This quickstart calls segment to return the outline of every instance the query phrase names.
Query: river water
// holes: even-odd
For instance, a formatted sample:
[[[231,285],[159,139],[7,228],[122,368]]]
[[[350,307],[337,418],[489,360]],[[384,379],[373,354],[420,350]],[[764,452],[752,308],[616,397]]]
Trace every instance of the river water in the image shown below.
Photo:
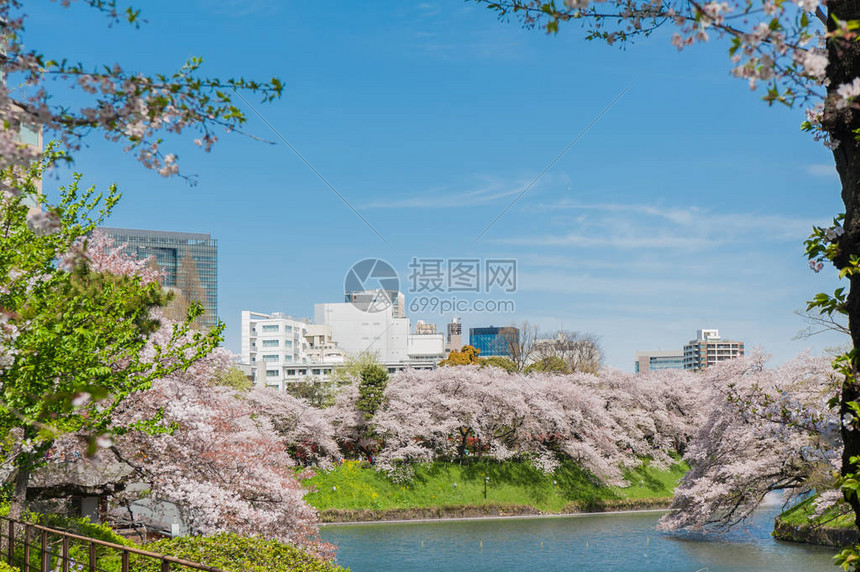
[[[779,506],[768,506],[758,512],[750,525],[723,535],[660,534],[655,528],[661,512],[611,513],[554,517],[343,525],[325,525],[321,531],[323,539],[338,546],[337,563],[356,572],[397,571],[508,571],[533,570],[540,572],[579,570],[588,571],[720,572],[725,571],[840,571],[832,563],[834,549],[774,541],[770,535]]]

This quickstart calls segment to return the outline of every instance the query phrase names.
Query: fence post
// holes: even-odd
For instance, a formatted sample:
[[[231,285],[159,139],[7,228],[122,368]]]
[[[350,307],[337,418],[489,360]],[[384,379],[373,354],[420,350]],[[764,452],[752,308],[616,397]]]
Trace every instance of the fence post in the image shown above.
[[[62,542],[62,572],[69,572],[70,565],[69,558],[69,538],[63,535]]]
[[[40,549],[41,555],[41,572],[49,572],[48,539],[46,530],[41,530],[41,545]]]
[[[90,542],[89,551],[89,572],[96,572],[96,562],[97,556],[96,549],[96,545],[94,542]]]
[[[162,560],[162,563],[161,572],[170,572],[170,562],[166,560]]]
[[[129,552],[123,549],[122,556],[121,572],[129,572]]]
[[[30,566],[30,548],[31,528],[29,524],[25,524],[24,546],[24,550],[23,565],[25,570],[29,570]]]
[[[8,531],[9,535],[8,542],[8,558],[7,563],[13,566],[14,562],[14,542],[15,528],[13,520],[8,520]]]

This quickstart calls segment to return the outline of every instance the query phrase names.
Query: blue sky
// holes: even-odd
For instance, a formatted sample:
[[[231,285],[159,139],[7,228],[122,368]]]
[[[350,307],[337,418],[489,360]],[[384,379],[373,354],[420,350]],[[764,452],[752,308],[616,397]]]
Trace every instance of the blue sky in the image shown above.
[[[394,265],[406,281],[411,258],[515,258],[518,262],[518,291],[484,296],[515,301],[515,313],[462,313],[465,327],[506,324],[528,319],[549,332],[562,327],[599,335],[607,365],[630,371],[636,350],[677,349],[700,328],[719,328],[722,335],[765,350],[780,362],[809,347],[816,352],[845,342],[832,333],[796,341],[805,323],[794,315],[814,293],[836,287],[833,271],[812,274],[803,257],[802,242],[812,224],[824,224],[841,209],[838,182],[829,152],[799,130],[803,110],[767,107],[742,81],[730,77],[726,44],[716,41],[679,52],[669,44],[670,29],[622,50],[584,41],[576,26],[565,26],[557,36],[522,29],[518,22],[500,22],[487,9],[457,0],[400,4],[276,2],[148,2],[141,5],[146,22],[138,31],[118,24],[108,29],[105,20],[84,7],[33,6],[27,32],[30,45],[86,63],[119,61],[132,71],[172,71],[190,56],[203,56],[206,75],[267,79],[275,75],[287,83],[283,99],[267,105],[248,100],[373,227],[372,231],[248,108],[248,131],[273,143],[225,133],[209,155],[184,140],[170,140],[185,173],[197,175],[197,187],[144,170],[117,147],[92,137],[75,165],[93,185],[117,182],[124,194],[109,226],[210,233],[219,240],[219,313],[227,325],[225,346],[239,350],[239,312],[244,309],[312,317],[314,302],[341,301],[345,272],[359,259],[378,256]],[[475,243],[474,239],[629,85],[620,100]],[[452,316],[413,311],[409,317],[444,325]]]

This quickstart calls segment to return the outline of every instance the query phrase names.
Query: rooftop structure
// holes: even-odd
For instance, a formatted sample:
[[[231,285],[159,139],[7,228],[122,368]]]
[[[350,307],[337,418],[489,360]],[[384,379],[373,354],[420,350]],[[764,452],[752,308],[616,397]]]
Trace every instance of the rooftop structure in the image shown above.
[[[376,289],[372,290],[350,291],[345,292],[345,302],[352,304],[367,313],[372,314],[383,311],[388,307],[392,308],[393,317],[398,318],[405,318],[405,297],[403,293],[395,290],[388,290]]]

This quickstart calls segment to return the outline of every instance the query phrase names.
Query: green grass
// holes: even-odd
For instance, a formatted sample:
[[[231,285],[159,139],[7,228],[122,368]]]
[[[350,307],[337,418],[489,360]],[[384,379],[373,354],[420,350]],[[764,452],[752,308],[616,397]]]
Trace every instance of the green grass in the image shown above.
[[[844,502],[840,502],[829,508],[819,517],[812,519],[808,518],[814,513],[814,508],[813,503],[815,496],[805,500],[788,510],[782,513],[778,518],[787,524],[794,526],[807,526],[812,525],[838,529],[850,529],[854,527],[854,516],[848,504]]]
[[[530,505],[544,512],[562,513],[572,502],[582,507],[605,501],[632,499],[669,498],[688,467],[681,462],[663,471],[652,467],[646,462],[626,475],[632,486],[622,488],[601,486],[589,473],[567,460],[551,475],[542,473],[528,463],[511,461],[502,463],[478,459],[464,464],[437,462],[415,466],[415,476],[407,483],[396,483],[364,462],[348,461],[328,472],[321,473],[303,482],[312,491],[304,498],[317,509],[376,510],[463,506],[481,506],[487,503],[502,505]],[[487,500],[483,500],[484,477],[488,477]]]

